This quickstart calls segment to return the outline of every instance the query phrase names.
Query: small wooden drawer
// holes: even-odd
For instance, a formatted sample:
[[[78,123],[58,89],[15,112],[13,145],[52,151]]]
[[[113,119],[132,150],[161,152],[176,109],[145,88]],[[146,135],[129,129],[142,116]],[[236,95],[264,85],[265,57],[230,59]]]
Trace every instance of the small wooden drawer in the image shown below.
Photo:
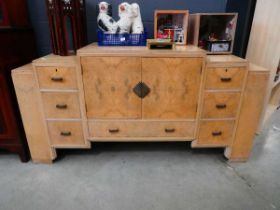
[[[79,118],[81,117],[80,112],[79,100],[78,93],[59,93],[47,92],[43,92],[42,95],[42,100],[45,112],[46,118]]]
[[[77,86],[76,71],[75,67],[36,67],[36,70],[38,78],[39,85],[41,89],[77,89]]]
[[[194,137],[195,126],[195,122],[190,121],[161,122],[155,121],[135,121],[93,121],[89,122],[89,128],[90,136],[94,138],[111,138],[134,137],[183,137],[187,139],[193,139]]]
[[[63,146],[67,147],[68,146],[81,146],[85,145],[85,140],[84,142],[83,134],[82,123],[79,121],[48,121],[49,137],[50,135],[51,146],[63,147]]]
[[[220,146],[224,145],[224,146],[228,145],[232,137],[233,133],[234,123],[236,121],[201,121],[200,124],[198,139],[198,143],[201,145],[215,145]]]
[[[204,95],[203,107],[202,112],[202,118],[232,118],[236,117],[237,112],[238,110],[240,99],[240,93],[238,92],[230,92],[226,93],[222,92],[205,92]]]
[[[245,67],[241,67],[239,68],[208,68],[207,71],[205,88],[208,89],[241,89],[244,81],[244,78],[246,73],[246,69]]]

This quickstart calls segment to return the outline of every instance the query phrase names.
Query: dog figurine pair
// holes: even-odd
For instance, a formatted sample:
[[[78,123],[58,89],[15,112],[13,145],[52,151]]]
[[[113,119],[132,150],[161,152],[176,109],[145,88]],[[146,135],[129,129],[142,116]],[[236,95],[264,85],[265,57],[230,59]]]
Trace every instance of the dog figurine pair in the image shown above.
[[[116,33],[127,33],[140,34],[144,32],[144,29],[139,6],[137,3],[130,4],[126,2],[121,3],[118,8],[119,15],[119,19],[120,20],[116,21],[112,18],[112,6],[106,2],[100,2],[98,5],[99,13],[97,18],[97,22],[98,26],[102,31],[115,34]]]

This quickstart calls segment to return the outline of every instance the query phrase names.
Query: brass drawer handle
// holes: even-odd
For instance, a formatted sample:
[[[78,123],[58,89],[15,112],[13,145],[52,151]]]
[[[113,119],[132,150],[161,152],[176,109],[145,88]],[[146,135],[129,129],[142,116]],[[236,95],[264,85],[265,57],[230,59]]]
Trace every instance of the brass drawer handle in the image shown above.
[[[113,129],[109,129],[109,132],[112,133],[118,133],[119,131],[119,129],[117,128]]]
[[[232,78],[228,77],[222,77],[221,80],[223,82],[231,82],[232,80]]]
[[[225,104],[217,104],[216,107],[218,109],[224,109],[228,106]]]
[[[62,82],[63,81],[63,77],[57,77],[53,76],[55,77],[51,77],[51,80],[55,82]]]
[[[167,133],[174,133],[176,130],[173,128],[170,129],[166,128],[165,131]]]
[[[68,105],[67,107],[67,104],[56,104],[56,108],[59,109],[67,109]]]
[[[62,136],[71,136],[73,134],[69,131],[63,131],[59,134]]]
[[[212,131],[212,136],[221,136],[222,134],[222,132],[220,131],[214,131],[213,133]]]

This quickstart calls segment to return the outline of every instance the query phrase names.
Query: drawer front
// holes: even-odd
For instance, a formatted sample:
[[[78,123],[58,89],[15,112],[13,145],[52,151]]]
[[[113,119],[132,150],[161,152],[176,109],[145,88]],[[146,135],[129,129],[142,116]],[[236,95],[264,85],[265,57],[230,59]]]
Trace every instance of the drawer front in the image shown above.
[[[208,89],[241,89],[243,84],[246,71],[246,69],[244,68],[208,68],[207,71],[206,81],[205,88]]]
[[[236,121],[201,121],[200,124],[199,134],[198,139],[198,143],[201,145],[228,145],[232,137],[233,133],[234,123]]]
[[[50,121],[47,123],[48,127],[51,144],[53,146],[80,146],[85,145],[85,142],[83,136],[83,132],[82,125],[80,121],[75,122],[73,121]]]
[[[214,93],[210,92],[205,92],[204,95],[203,107],[202,114],[202,118],[232,118],[236,117],[237,112],[238,110],[240,99],[240,93],[228,93],[218,92]]]
[[[90,136],[94,138],[103,137],[113,138],[124,137],[184,137],[190,139],[194,139],[195,122],[178,121],[170,122],[146,121],[122,121],[124,122],[119,121],[113,122],[115,121],[93,121],[89,123],[89,128]]]
[[[77,93],[49,93],[45,92],[43,93],[42,94],[42,100],[45,112],[47,118],[79,118],[81,117],[80,113],[79,98]]]
[[[36,70],[38,78],[39,85],[41,89],[77,89],[76,69],[73,67],[36,67]]]

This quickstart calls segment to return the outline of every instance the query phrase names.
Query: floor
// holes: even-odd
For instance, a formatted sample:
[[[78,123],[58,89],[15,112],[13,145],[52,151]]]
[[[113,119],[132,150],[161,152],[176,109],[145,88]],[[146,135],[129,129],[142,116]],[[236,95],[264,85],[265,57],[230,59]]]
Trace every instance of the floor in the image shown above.
[[[228,163],[224,158],[220,149],[191,150],[189,145],[185,143],[118,143],[96,144],[92,150],[84,151],[59,151],[60,158],[53,165],[35,164],[30,162],[26,164],[19,163],[18,156],[0,152],[0,210],[47,210],[51,209],[68,210],[191,210],[205,209],[210,210],[253,210],[280,209],[280,132],[272,127],[276,125],[280,126],[280,110],[269,121],[261,135],[256,138],[255,145],[251,158],[247,163]]]

